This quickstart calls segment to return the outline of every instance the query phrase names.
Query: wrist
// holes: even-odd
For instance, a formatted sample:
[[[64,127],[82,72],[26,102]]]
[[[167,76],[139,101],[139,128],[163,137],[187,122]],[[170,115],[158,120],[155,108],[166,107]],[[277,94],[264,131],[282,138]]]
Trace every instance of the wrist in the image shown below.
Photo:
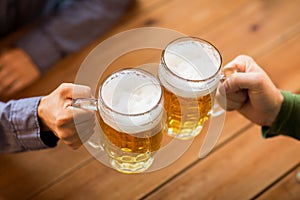
[[[45,101],[45,97],[42,97],[40,100],[38,107],[38,117],[40,125],[40,128],[41,132],[50,131],[50,129],[46,124],[44,115],[45,111],[44,112],[43,102]]]
[[[267,127],[263,127],[262,132],[263,130],[263,136],[268,137],[279,135],[284,135],[293,137],[299,140],[300,140],[300,132],[299,123],[297,123],[298,118],[300,111],[300,95],[296,95],[290,92],[286,91],[281,91],[282,97],[283,95],[283,101],[279,112],[274,122],[271,126]]]
[[[284,98],[280,90],[278,90],[277,92],[277,96],[276,94],[274,100],[275,104],[274,102],[274,106],[271,116],[270,114],[270,119],[268,123],[265,125],[271,127],[273,124],[276,120],[280,112]]]
[[[45,113],[44,110],[43,102],[44,102],[46,97],[42,97],[40,100],[38,107],[38,119],[40,127],[40,137],[44,144],[48,146],[49,147],[54,147],[56,146],[59,139],[46,124],[44,118],[45,120],[44,113]]]

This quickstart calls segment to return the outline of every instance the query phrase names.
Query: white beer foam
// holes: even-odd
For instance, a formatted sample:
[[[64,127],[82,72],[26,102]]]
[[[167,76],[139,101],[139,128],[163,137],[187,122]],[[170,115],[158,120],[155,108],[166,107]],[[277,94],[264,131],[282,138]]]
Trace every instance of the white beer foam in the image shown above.
[[[191,40],[192,41],[184,41],[173,44],[167,47],[164,53],[164,60],[169,69],[172,73],[166,71],[161,64],[159,71],[159,77],[164,86],[169,90],[175,93],[180,96],[189,97],[201,96],[207,94],[216,89],[220,77],[219,75],[212,77],[218,72],[221,62],[220,58],[217,51],[210,46],[206,44]],[[177,77],[171,74],[173,73],[179,77]],[[191,80],[189,82],[182,79]]]
[[[161,118],[163,106],[161,101],[159,106],[157,106],[161,98],[162,92],[159,82],[151,75],[144,71],[135,69],[127,69],[118,72],[112,75],[104,82],[101,90],[101,94],[103,101],[111,110],[108,110],[100,104],[100,113],[105,122],[115,129],[119,131],[133,134],[147,130],[149,130],[157,125]]]

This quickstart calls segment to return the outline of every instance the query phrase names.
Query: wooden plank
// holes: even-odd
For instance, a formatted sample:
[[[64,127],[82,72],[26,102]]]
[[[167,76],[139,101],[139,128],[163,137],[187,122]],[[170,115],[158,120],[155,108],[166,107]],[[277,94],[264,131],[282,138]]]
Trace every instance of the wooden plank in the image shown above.
[[[260,65],[261,64],[277,86],[282,89],[287,90],[294,92],[299,92],[300,88],[299,84],[300,76],[299,69],[300,59],[298,55],[300,50],[300,34],[298,34],[291,38],[286,42],[276,48],[272,52],[265,54],[259,61]],[[261,194],[256,199],[299,199],[300,195],[300,184],[295,177],[300,168],[298,167],[285,176],[276,183],[271,185]]]
[[[51,184],[74,170],[89,161],[91,157],[90,155],[83,147],[76,151],[71,150],[65,145],[60,142],[57,148],[40,151],[8,155],[0,155],[0,199],[22,199],[35,193]],[[78,67],[86,55],[91,50],[93,43],[87,47],[87,48],[64,59],[58,63],[43,77],[38,81],[20,93],[14,96],[14,98],[18,98],[25,97],[48,94],[62,82],[73,82]],[[161,0],[148,1],[140,0],[130,15],[133,17],[139,14],[155,8]],[[31,28],[33,28],[30,26],[0,41],[1,48],[7,45],[15,40]],[[128,19],[123,19],[122,22],[124,22]]]
[[[285,42],[272,49],[272,51],[268,52],[260,58],[259,57],[258,62],[270,76],[275,85],[281,89],[296,92],[300,91],[299,79],[300,81],[300,59],[299,55],[300,49],[300,33],[292,37]]]
[[[78,52],[71,54],[54,64],[52,68],[42,77],[30,86],[15,94],[10,98],[16,99],[33,96],[36,96],[48,94],[56,88],[60,84],[64,82],[74,82],[78,68],[79,68],[82,62],[91,50],[98,44],[107,38],[117,33],[115,30],[118,30],[120,26],[128,24],[132,19],[139,18],[157,7],[162,5],[166,2],[170,2],[172,1],[156,0],[151,1],[143,0],[136,0],[133,6],[131,6],[125,15],[113,28],[97,38],[97,39]],[[9,45],[11,43],[16,40],[29,30],[35,26],[31,25],[1,40],[0,41],[0,47]],[[0,99],[3,101],[6,101],[10,99]]]
[[[262,66],[267,65],[264,67],[271,76],[271,78],[275,79],[278,86],[284,85],[292,91],[296,91],[299,87],[298,83],[299,81],[299,70],[297,66],[299,66],[299,59],[298,55],[299,49],[299,35],[297,35],[290,39],[281,45],[274,49],[264,56],[258,59],[259,63],[263,63]],[[178,187],[173,185],[167,187],[174,188]],[[286,78],[282,78],[283,73],[285,74]],[[179,183],[178,188],[180,184],[184,185],[185,183]],[[225,182],[223,187],[226,187]],[[165,194],[158,194],[163,196]],[[288,72],[287,74],[283,72]],[[263,189],[264,185],[263,187],[259,189]],[[289,169],[287,166],[287,170]],[[158,196],[154,196],[154,198]],[[245,197],[240,196],[243,198]],[[290,81],[293,80],[293,82]]]
[[[278,40],[285,41],[280,37],[284,34],[294,30],[299,24],[298,20],[299,16],[297,1],[293,1],[289,0],[282,3],[278,1],[271,5],[260,1],[236,1],[234,0],[226,2],[222,1],[211,2],[201,1],[193,1],[183,2],[179,0],[174,0],[165,2],[160,6],[155,5],[155,9],[133,17],[133,19],[123,22],[107,33],[85,49],[79,53],[70,56],[59,63],[51,70],[48,75],[40,80],[34,85],[15,96],[17,98],[25,96],[41,95],[49,92],[62,82],[73,82],[78,68],[85,57],[97,44],[106,38],[119,32],[134,28],[145,26],[149,20],[153,22],[153,26],[169,28],[176,30],[188,35],[193,35],[206,38],[215,44],[223,54],[224,63],[241,53],[246,53],[252,56],[260,52],[262,48],[267,50],[275,44]],[[263,17],[267,17],[268,19],[272,19],[271,23],[266,23]],[[258,28],[250,29],[253,26]],[[254,20],[252,16],[257,16]],[[183,20],[183,23],[177,23]],[[219,36],[222,32],[222,37]],[[170,10],[174,12],[167,12]]]
[[[120,198],[125,199],[139,199],[161,185],[181,171],[198,160],[198,153],[203,140],[204,134],[200,134],[184,155],[177,160],[171,165],[160,170],[148,173],[129,175],[119,173],[103,165],[99,161],[95,160],[80,168],[73,173],[62,178],[44,190],[31,196],[31,199],[82,199],[80,198],[93,199],[97,198],[104,199],[116,199]],[[225,125],[222,136],[219,142],[221,144],[223,143],[235,134],[239,134],[239,130],[243,126],[247,127],[248,121],[235,113],[229,113]]]
[[[148,6],[142,6],[140,11],[134,11],[140,14],[132,14],[132,18],[127,17],[111,30],[106,33],[80,52],[74,54],[67,57],[58,63],[43,77],[34,84],[14,96],[14,98],[17,98],[47,94],[57,87],[61,82],[73,82],[80,64],[91,50],[99,43],[108,37],[109,37],[120,32],[139,27],[150,26],[149,22],[152,21],[151,26],[156,26],[168,28],[183,32],[185,34],[192,35],[198,29],[197,23],[204,25],[208,24],[215,20],[220,18],[238,8],[242,4],[247,0],[231,0],[227,2],[220,1],[207,3],[206,0],[196,1],[188,0],[190,1],[175,0],[169,1],[163,1],[157,2]],[[184,23],[179,23],[177,22],[185,19]],[[185,21],[187,15],[189,16],[189,20]],[[141,1],[140,4],[149,1]],[[199,9],[203,11],[199,13]],[[191,22],[196,23],[196,24],[192,24]],[[214,10],[214,14],[210,14],[213,12]],[[195,13],[192,16],[191,13]],[[142,10],[145,7],[145,10]]]
[[[69,149],[66,145],[60,144],[56,148],[40,151],[22,153],[16,154],[0,155],[0,199],[22,199],[39,189],[39,188],[44,187],[54,181],[58,177],[69,173],[74,170],[74,166],[79,166],[85,162],[84,158],[91,157],[83,147],[76,151]]]
[[[196,1],[192,0],[170,0],[168,1],[162,1],[155,5],[157,9],[154,9],[150,12],[144,13],[125,23],[121,24],[109,33],[108,35],[114,34],[131,29],[149,26],[152,27],[159,27],[171,29],[181,32],[184,34],[191,35],[201,28],[209,25],[213,22],[218,21],[225,16],[229,14],[234,10],[238,9],[248,1],[246,0],[228,0],[225,2],[221,0],[214,1],[200,0]]]
[[[285,199],[294,200],[298,200],[300,196],[300,183],[296,178],[296,173],[299,173],[300,171],[300,166],[292,171],[286,176],[281,180],[260,196],[256,199],[259,200],[278,199]],[[299,162],[298,166],[300,164]]]
[[[200,162],[185,173],[182,174],[150,195],[147,199],[158,199],[162,198],[169,199],[191,199],[195,198],[200,199],[249,199],[253,197],[260,191],[286,172],[286,170],[300,162],[300,157],[294,153],[300,151],[299,141],[285,137],[279,137],[266,140],[261,138],[260,134],[260,128],[255,126],[238,137],[216,153],[212,154],[208,157]]]
[[[299,82],[299,71],[297,66],[299,66],[299,60],[298,56],[299,48],[299,35],[296,35],[270,52],[264,56],[257,59],[261,62],[268,65],[264,68],[270,71],[268,71],[272,78],[276,78],[278,86],[284,85],[291,89],[292,91],[296,91],[299,86],[296,82]],[[243,196],[248,194],[244,191],[240,192],[238,197],[234,196],[226,196],[222,196],[214,195],[210,193],[206,196],[207,195],[202,196],[197,193],[196,189],[190,195],[185,193],[186,196],[175,196],[179,193],[171,194],[165,198],[188,198],[203,197],[204,199],[208,198],[212,198],[235,199],[245,198],[247,199],[254,196],[256,191],[262,190],[278,177],[274,170],[273,175],[277,177],[271,179],[270,183],[266,182],[259,188],[253,189],[252,194],[248,196]],[[165,189],[169,192],[172,193],[172,188],[179,188],[183,187],[183,191],[185,188],[184,184],[189,186],[196,184],[193,180],[191,184],[189,184],[186,182],[181,182],[177,184],[170,183],[170,184],[165,186],[163,190],[159,190],[149,199],[155,199],[159,197],[163,196],[167,195],[164,193]],[[220,183],[220,187],[225,188],[229,190],[229,194],[233,193],[229,187],[230,187],[231,180],[230,183],[224,182],[223,187]],[[204,189],[199,191],[207,191],[207,186],[209,188],[210,182],[202,184],[200,188],[204,187]],[[281,175],[286,170],[288,170],[296,163],[292,163],[289,165],[287,165],[285,170],[281,169]],[[282,77],[282,73],[286,71],[290,71],[288,76],[284,80]],[[199,174],[194,172],[193,175],[184,180],[189,180],[194,178],[192,176],[197,176],[194,174]],[[245,152],[245,151],[236,147],[237,151]],[[215,171],[210,174],[220,173]],[[216,153],[222,155],[222,152],[218,152]],[[219,188],[214,190],[219,192]],[[244,176],[241,172],[240,177]],[[229,145],[235,141],[234,139]],[[250,167],[247,171],[251,171]],[[246,157],[251,157],[251,154]],[[283,65],[279,63],[286,63]],[[289,148],[288,144],[286,148]],[[289,81],[286,82],[287,78]],[[289,80],[294,80],[292,82]],[[205,166],[204,168],[209,166]]]
[[[257,57],[269,51],[277,45],[283,42],[290,37],[291,34],[299,34],[300,30],[300,13],[298,12],[300,8],[300,0],[295,1],[291,0],[283,1],[277,0],[275,1],[249,1],[245,4],[241,5],[238,9],[228,15],[221,21],[216,21],[203,29],[201,29],[193,34],[203,37],[216,44],[223,56],[225,62],[232,59],[239,54],[247,54],[256,58]]]
[[[173,28],[187,34],[202,36],[210,40],[217,45],[224,54],[225,61],[242,51],[248,53],[260,53],[262,48],[264,52],[273,47],[274,41],[278,42],[280,35],[280,31],[285,30],[283,33],[294,31],[295,25],[289,26],[292,24],[297,24],[299,16],[297,12],[289,5],[295,5],[289,1],[283,6],[276,3],[274,8],[268,11],[272,13],[267,18],[278,20],[278,24],[271,24],[268,30],[272,30],[267,38],[267,30],[260,34],[255,34],[247,30],[254,21],[248,20],[252,17],[245,15],[243,9],[246,5],[251,7],[247,14],[255,15],[255,9],[259,8],[263,10],[260,6],[260,1],[234,1],[226,2],[220,1],[216,2],[198,1],[174,1],[168,1],[161,6],[150,12],[142,13],[134,19],[119,25],[86,49],[65,59],[57,65],[43,78],[35,85],[24,91],[20,96],[29,96],[48,93],[60,83],[66,81],[73,82],[77,70],[81,62],[87,54],[96,43],[113,34],[126,29],[144,26],[152,20],[154,25],[169,28]],[[22,197],[22,194],[26,193],[30,195],[37,194],[36,198],[43,197],[85,197],[87,194],[92,197],[99,195],[106,197],[123,197],[134,198],[143,196],[176,174],[197,159],[197,153],[200,147],[194,144],[188,154],[169,168],[164,170],[146,175],[139,175],[135,176],[121,175],[101,165],[97,161],[87,162],[84,166],[78,165],[74,166],[79,170],[72,173],[62,170],[61,174],[57,174],[51,178],[43,181],[42,186],[33,191],[30,188],[25,191],[20,190],[21,184],[17,187],[10,186],[10,191],[17,190],[22,191],[20,194],[7,194],[16,197]],[[227,131],[232,128],[239,130],[248,123],[244,120],[235,119],[226,123],[232,126],[225,126],[225,134],[221,137],[231,138],[236,131]],[[285,15],[278,15],[282,10],[290,16],[295,16],[287,23]],[[257,45],[244,46],[244,38],[250,38],[248,43]],[[12,176],[12,179],[22,177],[22,173],[18,172],[16,176]],[[54,157],[48,165],[52,166],[57,161]],[[30,164],[25,168],[33,174],[35,168],[29,169]],[[46,152],[38,160],[42,161],[42,157],[47,157]],[[109,186],[120,191],[108,190]],[[240,29],[233,29],[239,25],[243,27]],[[231,43],[232,40],[237,37],[237,42]],[[68,156],[68,154],[63,154],[64,150],[61,150],[62,156]],[[41,176],[42,173],[36,173],[36,176]],[[192,18],[188,20],[186,16],[190,16]],[[196,16],[190,14],[196,12]],[[227,33],[220,37],[223,32]],[[32,184],[36,186],[35,180]],[[126,188],[121,186],[126,184]],[[281,43],[286,40],[280,40]],[[52,173],[47,170],[46,173]],[[11,171],[13,174],[17,171]],[[201,28],[201,32],[197,31]],[[240,31],[244,29],[248,31]],[[76,190],[72,190],[73,186]],[[45,191],[45,184],[47,187]]]
[[[81,52],[70,56],[65,59],[59,63],[52,69],[48,72],[49,73],[33,86],[24,91],[18,96],[20,97],[38,95],[40,95],[48,93],[53,89],[60,83],[64,81],[71,82],[73,81],[73,77],[75,77],[77,68],[80,64],[80,63],[84,58],[88,51],[92,49],[89,46],[88,48]],[[175,7],[178,7],[182,2],[177,1]],[[56,156],[54,156],[51,161],[52,162],[56,162],[55,157]],[[46,156],[42,153],[41,157],[37,156],[36,158],[40,158]],[[28,187],[26,192],[29,193],[30,187]],[[14,194],[17,195],[23,195],[23,193],[19,192],[21,193]],[[33,166],[30,161],[28,165]],[[12,170],[12,174],[18,174],[13,171]],[[68,154],[63,153],[63,155],[68,156]],[[50,165],[54,163],[52,163],[47,163],[47,165]],[[138,24],[138,22],[134,22],[133,24]],[[45,182],[47,181],[51,182],[51,180],[45,180]],[[190,4],[190,8],[194,7]],[[13,189],[17,189],[16,185]],[[64,171],[64,168],[59,170]],[[36,170],[33,167],[32,170]],[[14,179],[14,177],[10,178]],[[64,67],[67,66],[69,67]]]

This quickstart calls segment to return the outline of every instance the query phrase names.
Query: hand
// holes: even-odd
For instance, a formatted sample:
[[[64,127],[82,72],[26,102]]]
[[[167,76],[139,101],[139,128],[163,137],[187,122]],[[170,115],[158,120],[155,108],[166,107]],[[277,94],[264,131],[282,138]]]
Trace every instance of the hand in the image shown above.
[[[36,80],[41,76],[40,72],[29,56],[20,48],[15,48],[2,52],[0,59],[0,92],[1,96],[6,97],[11,95],[14,93],[19,91],[32,83]]]
[[[257,64],[251,57],[242,55],[237,57],[232,61],[227,64],[224,68],[224,70],[229,69],[236,69],[239,73],[234,73],[228,78],[224,81],[223,85],[224,89],[218,89],[221,95],[225,96],[224,91],[226,92],[226,110],[236,110],[250,120],[258,125],[271,126],[275,120],[280,110],[283,101],[283,97],[280,92],[275,86],[266,73]]]
[[[80,147],[82,143],[82,140],[86,140],[90,137],[93,132],[94,125],[94,113],[90,111],[73,107],[72,106],[72,98],[89,98],[91,95],[90,88],[86,86],[63,83],[55,90],[50,94],[42,98],[38,107],[38,115],[43,125],[52,130],[54,134],[66,144],[72,148],[76,149]]]

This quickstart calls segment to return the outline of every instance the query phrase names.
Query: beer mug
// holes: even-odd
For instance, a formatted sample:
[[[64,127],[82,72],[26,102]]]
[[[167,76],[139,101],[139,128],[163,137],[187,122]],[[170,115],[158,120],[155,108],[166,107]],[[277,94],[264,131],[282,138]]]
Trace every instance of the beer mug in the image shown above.
[[[222,59],[218,49],[208,42],[202,39],[194,37],[183,37],[175,40],[168,44],[162,54],[161,62],[158,71],[158,77],[163,87],[165,104],[164,104],[167,116],[164,129],[167,134],[178,139],[189,139],[194,137],[201,132],[204,122],[208,120],[212,109],[217,86],[222,76],[221,73],[221,67]]]
[[[159,82],[154,76],[146,71],[139,69],[124,69],[114,73],[107,78],[105,80],[98,90],[97,99],[75,99],[72,106],[96,110],[96,115],[103,133],[101,136],[101,145],[110,159],[111,166],[117,170],[124,173],[137,173],[142,172],[149,168],[153,161],[153,155],[160,147],[162,139],[162,119],[164,110],[163,103],[163,92]]]

